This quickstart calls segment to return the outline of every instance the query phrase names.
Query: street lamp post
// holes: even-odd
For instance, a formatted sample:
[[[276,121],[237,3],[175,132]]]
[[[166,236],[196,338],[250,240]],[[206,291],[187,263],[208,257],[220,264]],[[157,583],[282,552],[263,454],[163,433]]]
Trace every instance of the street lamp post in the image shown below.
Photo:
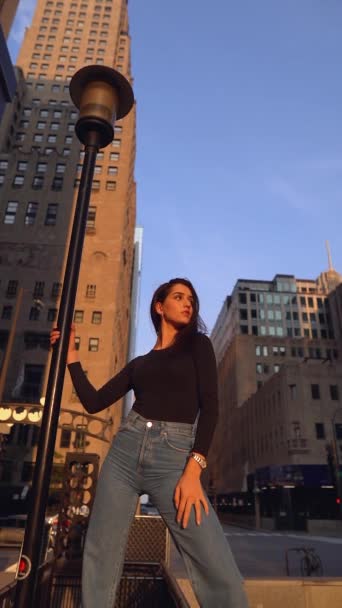
[[[339,465],[339,456],[337,442],[335,425],[335,421],[337,416],[339,412],[342,412],[342,407],[336,409],[332,418],[332,426],[333,446],[335,467],[336,489],[336,496],[338,500],[339,498],[338,507],[339,518],[342,522],[342,494],[340,474]]]
[[[76,73],[70,83],[70,95],[80,114],[75,129],[78,138],[84,145],[85,154],[75,211],[57,323],[60,334],[60,338],[55,345],[52,354],[49,373],[39,442],[32,486],[32,497],[21,555],[18,566],[15,602],[15,608],[36,608],[39,559],[42,540],[42,535],[59,416],[70,330],[75,302],[93,175],[98,150],[106,146],[112,141],[114,134],[113,126],[116,120],[128,114],[134,103],[133,91],[128,81],[118,72],[108,67],[95,65],[83,68]]]

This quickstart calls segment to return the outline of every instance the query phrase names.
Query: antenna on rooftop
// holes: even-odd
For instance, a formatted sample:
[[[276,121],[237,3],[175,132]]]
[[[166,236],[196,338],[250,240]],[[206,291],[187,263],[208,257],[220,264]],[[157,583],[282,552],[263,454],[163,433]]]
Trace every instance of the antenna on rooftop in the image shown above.
[[[332,262],[331,252],[330,247],[329,241],[327,239],[326,242],[326,246],[328,257],[329,271],[330,271],[334,270]]]

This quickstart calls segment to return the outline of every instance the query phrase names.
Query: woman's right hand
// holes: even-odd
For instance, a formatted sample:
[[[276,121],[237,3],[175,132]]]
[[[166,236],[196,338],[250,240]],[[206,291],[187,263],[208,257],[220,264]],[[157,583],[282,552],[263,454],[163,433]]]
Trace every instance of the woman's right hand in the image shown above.
[[[68,350],[67,357],[67,364],[72,363],[78,361],[78,359],[75,341],[75,324],[71,325],[70,333]],[[60,332],[57,328],[53,328],[50,334],[50,343],[52,347],[60,337]]]

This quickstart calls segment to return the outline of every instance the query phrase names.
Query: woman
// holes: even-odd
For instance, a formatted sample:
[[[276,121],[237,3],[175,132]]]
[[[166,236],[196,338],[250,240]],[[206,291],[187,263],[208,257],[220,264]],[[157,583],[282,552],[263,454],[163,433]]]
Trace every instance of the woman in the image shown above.
[[[125,395],[130,389],[134,390],[136,400],[131,411],[121,425],[104,462],[100,474],[84,550],[82,581],[82,608],[113,608],[118,583],[120,579],[129,527],[134,516],[139,495],[147,493],[163,518],[184,560],[196,596],[201,608],[247,608],[248,604],[241,577],[219,522],[203,490],[200,479],[216,423],[218,411],[216,362],[211,342],[203,332],[205,328],[199,316],[199,301],[193,286],[188,280],[176,278],[160,286],[153,295],[150,313],[157,336],[156,344],[150,352],[131,361],[124,369],[98,390],[92,386],[83,371],[75,348],[73,327],[71,334],[67,361],[72,380],[81,402],[88,412],[95,413],[101,411]],[[51,337],[52,345],[59,337],[59,330],[52,330]]]

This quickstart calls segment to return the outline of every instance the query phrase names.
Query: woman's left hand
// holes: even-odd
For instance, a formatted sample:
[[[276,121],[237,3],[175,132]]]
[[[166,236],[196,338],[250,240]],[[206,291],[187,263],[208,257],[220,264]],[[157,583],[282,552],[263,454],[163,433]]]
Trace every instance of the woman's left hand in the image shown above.
[[[183,528],[186,528],[188,523],[192,508],[194,506],[197,526],[201,524],[201,503],[207,516],[209,513],[209,507],[201,485],[200,478],[201,469],[196,461],[190,458],[182,476],[177,484],[174,494],[174,502],[177,509],[177,522],[182,524]]]

